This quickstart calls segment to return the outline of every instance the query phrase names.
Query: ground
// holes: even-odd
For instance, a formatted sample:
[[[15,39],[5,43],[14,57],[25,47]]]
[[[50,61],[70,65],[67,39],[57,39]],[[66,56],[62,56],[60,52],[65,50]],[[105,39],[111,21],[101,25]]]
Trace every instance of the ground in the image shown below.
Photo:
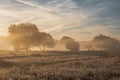
[[[3,51],[1,55],[0,53],[0,80],[120,80],[120,57],[119,52],[103,51],[84,51],[76,52],[58,51],[53,51],[39,52],[36,51],[32,52],[22,52],[16,53],[8,52],[5,55]]]

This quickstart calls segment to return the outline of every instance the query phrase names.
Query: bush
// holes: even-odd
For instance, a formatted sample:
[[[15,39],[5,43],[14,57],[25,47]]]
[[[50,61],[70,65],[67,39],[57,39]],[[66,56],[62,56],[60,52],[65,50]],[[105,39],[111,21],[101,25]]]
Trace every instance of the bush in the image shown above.
[[[73,40],[68,40],[70,41],[67,41],[65,46],[67,46],[65,47],[71,51],[79,51],[79,43]]]

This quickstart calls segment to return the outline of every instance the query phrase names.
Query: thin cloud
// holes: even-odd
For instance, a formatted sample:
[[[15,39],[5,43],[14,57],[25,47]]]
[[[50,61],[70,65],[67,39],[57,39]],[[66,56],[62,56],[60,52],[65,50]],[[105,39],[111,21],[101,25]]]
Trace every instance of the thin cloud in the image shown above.
[[[58,13],[57,10],[56,10],[52,8],[52,9],[47,7],[35,4],[34,3],[22,0],[16,0],[16,1],[30,6],[38,8],[45,12],[51,13],[55,12],[53,13]]]
[[[67,0],[62,3],[56,6],[58,8],[65,6],[65,5],[70,3],[71,1],[72,0]]]
[[[80,39],[81,35],[83,40],[88,39],[89,40],[91,34],[91,36],[96,35],[100,33],[108,34],[109,35],[113,35],[117,37],[119,36],[118,33],[119,29],[117,27],[117,32],[115,26],[119,26],[120,25],[119,22],[120,22],[119,15],[117,15],[117,13],[114,15],[112,15],[112,14],[116,12],[117,9],[120,5],[114,3],[117,3],[115,2],[110,2],[113,0],[110,0],[108,3],[108,0],[98,2],[93,0],[88,1],[88,0],[83,3],[82,4],[81,0],[49,0],[49,3],[48,0],[44,1],[44,4],[42,1],[36,0],[10,0],[9,3],[12,3],[8,5],[5,4],[8,4],[8,0],[0,0],[0,23],[1,21],[0,28],[0,34],[4,34],[7,33],[7,28],[8,28],[10,24],[14,23],[19,24],[17,23],[30,22],[35,24],[39,27],[40,31],[45,31],[50,33],[53,35],[59,35],[59,36],[66,35],[74,36],[79,39]],[[88,35],[89,38],[87,38],[87,35]],[[117,16],[117,20],[115,16]],[[80,5],[79,3],[80,1]],[[111,14],[112,16],[110,16]],[[108,29],[109,27],[109,31]],[[86,33],[90,33],[88,34]],[[84,36],[82,36],[83,34]],[[23,11],[20,11],[21,10]],[[111,12],[112,11],[114,12]]]
[[[58,2],[60,0],[54,0],[47,2],[47,4],[52,4]]]
[[[18,15],[17,12],[13,11],[6,10],[4,9],[0,9],[0,16],[4,16],[11,17],[19,18],[22,17]]]
[[[29,17],[29,18],[22,20],[18,22],[14,23],[15,24],[23,23],[30,22],[37,17]]]

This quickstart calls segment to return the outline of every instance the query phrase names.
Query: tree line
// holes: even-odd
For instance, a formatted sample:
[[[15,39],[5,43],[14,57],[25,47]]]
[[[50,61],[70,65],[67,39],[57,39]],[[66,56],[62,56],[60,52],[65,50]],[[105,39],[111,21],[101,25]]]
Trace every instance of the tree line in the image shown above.
[[[34,47],[38,47],[39,49],[44,51],[46,47],[53,48],[55,46],[56,42],[56,40],[48,33],[44,32],[40,32],[38,28],[35,24],[27,23],[22,23],[17,25],[15,24],[10,25],[9,29],[8,27],[8,31],[9,33],[8,38],[14,47],[14,50],[17,51],[23,50],[30,51],[31,48]],[[74,39],[67,37],[68,38],[63,37],[61,41],[64,41],[66,38],[66,42],[64,42],[65,45],[67,49],[71,50],[72,51],[79,51],[79,45]],[[69,44],[72,43],[72,45]],[[72,47],[73,46],[75,47]]]
[[[85,45],[85,47],[89,50],[118,50],[116,51],[120,50],[120,41],[118,39],[112,38],[112,37],[100,34],[100,35],[94,37],[89,43],[89,44]]]
[[[58,43],[62,44],[67,49],[71,51],[79,51],[80,47],[80,43],[78,42],[74,39],[68,36],[64,36],[58,41],[53,38],[49,33],[39,31],[38,27],[34,24],[30,23],[22,23],[18,24],[11,24],[8,29],[8,34],[9,32],[8,38],[10,42],[11,42],[13,46],[15,51],[19,51],[23,50],[27,51],[31,51],[32,46],[33,47],[37,47],[41,50],[45,51],[46,46],[47,47],[50,48],[54,48],[54,45],[55,47],[56,43]],[[90,41],[90,44],[85,46],[90,50],[92,50],[96,48],[107,50],[120,50],[120,41],[114,38],[109,37],[104,35],[100,35],[95,37],[94,37],[92,41]]]

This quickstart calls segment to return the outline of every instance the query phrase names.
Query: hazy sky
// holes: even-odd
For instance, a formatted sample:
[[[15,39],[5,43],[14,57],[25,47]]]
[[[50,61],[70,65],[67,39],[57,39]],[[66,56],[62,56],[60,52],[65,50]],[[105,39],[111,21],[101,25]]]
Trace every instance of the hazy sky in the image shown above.
[[[84,40],[90,40],[95,36],[101,34],[103,34],[115,37],[116,38],[120,39],[120,0],[0,0],[0,35],[7,35],[9,25],[13,23],[15,23],[30,22],[35,24],[39,27],[40,31],[43,31],[51,33],[56,39],[58,39],[65,35],[67,35],[79,40],[83,41]]]

